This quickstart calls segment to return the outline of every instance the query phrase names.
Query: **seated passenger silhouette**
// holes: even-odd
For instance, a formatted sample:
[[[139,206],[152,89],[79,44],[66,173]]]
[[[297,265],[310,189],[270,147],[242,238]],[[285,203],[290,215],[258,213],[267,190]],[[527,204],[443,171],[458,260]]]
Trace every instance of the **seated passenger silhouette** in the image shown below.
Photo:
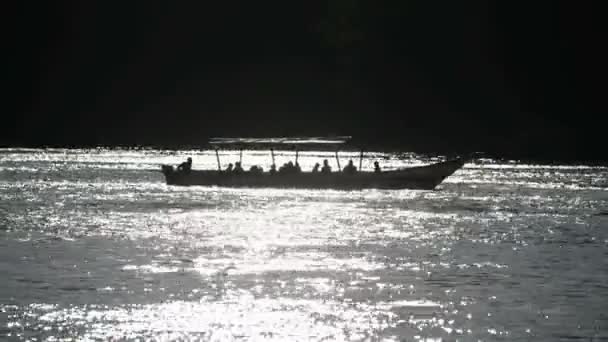
[[[180,164],[177,168],[177,170],[182,172],[189,173],[191,170],[192,162],[192,158],[188,157],[186,161]]]
[[[357,170],[355,166],[354,165],[352,160],[349,160],[349,163],[344,167],[343,172],[349,174],[354,174]]]
[[[374,172],[376,173],[380,173],[381,171],[378,161],[375,161],[374,164]]]
[[[319,171],[320,164],[319,163],[315,163],[315,164],[312,170],[312,173],[318,173]]]
[[[321,170],[322,173],[327,174],[331,173],[331,168],[328,163],[327,159],[326,158],[323,162],[323,166]]]
[[[240,174],[244,172],[243,168],[242,167],[240,162],[235,162],[235,166],[233,172],[237,174]]]
[[[295,166],[294,166],[293,162],[289,161],[289,162],[284,164],[280,169],[279,167],[279,173],[284,174],[289,174],[294,173]]]
[[[272,164],[269,171],[270,174],[275,174],[277,172],[276,167],[276,165],[274,164]]]
[[[230,173],[233,171],[233,164],[231,163],[230,162],[228,166],[225,171],[225,172]]]
[[[256,174],[259,174],[263,172],[263,168],[259,166],[255,165],[253,166],[251,166],[249,172]]]

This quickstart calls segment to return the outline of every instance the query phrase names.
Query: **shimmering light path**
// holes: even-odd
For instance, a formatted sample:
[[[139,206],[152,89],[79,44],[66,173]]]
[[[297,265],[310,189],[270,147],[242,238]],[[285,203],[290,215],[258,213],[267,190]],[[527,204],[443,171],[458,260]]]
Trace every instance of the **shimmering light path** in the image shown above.
[[[507,340],[608,339],[608,168],[498,164],[491,161],[467,165],[434,191],[327,191],[167,187],[158,169],[161,163],[175,164],[192,155],[195,168],[216,168],[215,154],[210,151],[44,150],[2,149],[0,157],[0,339],[47,341],[129,339],[247,341],[420,340]],[[370,153],[363,166],[369,169],[376,158],[388,169],[431,162],[421,157]],[[334,163],[333,153],[300,152],[300,163],[305,170],[325,158]],[[263,151],[245,151],[244,166],[258,164],[268,168],[270,155]],[[221,154],[224,164],[238,160],[238,151]],[[276,152],[279,165],[293,157],[293,152]],[[342,164],[359,156],[344,153]]]

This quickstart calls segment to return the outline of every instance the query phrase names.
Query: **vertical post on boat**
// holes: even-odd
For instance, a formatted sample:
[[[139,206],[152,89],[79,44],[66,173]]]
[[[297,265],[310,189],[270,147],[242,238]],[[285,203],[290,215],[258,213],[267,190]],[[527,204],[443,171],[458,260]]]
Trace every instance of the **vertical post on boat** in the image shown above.
[[[271,148],[270,151],[271,151],[272,163],[274,165],[276,165],[275,162],[274,150]]]
[[[297,148],[296,150],[295,161],[296,165],[298,162],[298,154],[299,152]]]
[[[240,150],[239,162],[242,166],[242,153],[243,155],[242,147]]]
[[[335,153],[336,161],[337,161],[338,171],[342,170],[341,169],[340,163],[338,155],[338,151],[336,149]]]
[[[362,162],[363,156],[364,152],[363,154],[363,148],[360,152],[359,170],[360,171],[362,171]]]
[[[217,161],[218,171],[221,171],[221,167],[219,153],[217,148],[215,149],[216,157]]]

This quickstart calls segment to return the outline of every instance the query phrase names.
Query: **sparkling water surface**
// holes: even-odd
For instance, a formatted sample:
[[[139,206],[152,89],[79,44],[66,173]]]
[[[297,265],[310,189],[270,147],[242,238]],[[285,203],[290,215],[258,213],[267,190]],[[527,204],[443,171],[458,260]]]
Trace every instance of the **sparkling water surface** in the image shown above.
[[[194,169],[214,169],[217,163],[214,151],[0,149],[0,340],[60,341],[77,340],[331,341],[487,341],[500,340],[545,341],[565,340],[608,341],[608,168],[583,166],[542,166],[481,160],[466,165],[433,191],[389,190],[342,191],[281,189],[236,189],[212,187],[174,187],[165,185],[159,164],[177,164],[191,155]],[[370,170],[375,159],[386,169],[431,163],[436,160],[409,154],[368,153],[362,167]],[[306,171],[326,157],[336,169],[334,153],[300,152],[300,163]],[[244,151],[243,166],[258,164],[268,169],[270,154],[264,151]],[[222,165],[239,160],[239,152],[221,152]],[[294,158],[293,151],[276,151],[277,165]],[[358,153],[341,153],[342,167],[351,157],[358,166]]]

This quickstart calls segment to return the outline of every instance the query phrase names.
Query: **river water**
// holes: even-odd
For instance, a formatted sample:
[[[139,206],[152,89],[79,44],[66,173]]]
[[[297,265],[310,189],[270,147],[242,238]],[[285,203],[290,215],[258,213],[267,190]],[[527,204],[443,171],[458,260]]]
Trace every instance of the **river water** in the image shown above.
[[[195,168],[216,168],[215,154],[210,151],[15,149],[0,149],[0,340],[62,341],[67,340],[347,341],[494,341],[608,340],[608,168],[579,166],[542,166],[484,160],[466,165],[434,191],[386,190],[344,191],[170,187],[157,170],[160,163],[176,164],[191,155]],[[369,153],[362,167],[370,169],[374,159],[388,169],[433,161],[422,156]],[[299,161],[305,171],[324,158],[334,162],[332,153],[302,152]],[[258,164],[268,167],[270,155],[263,151],[244,151],[243,166]],[[238,152],[225,152],[220,156],[224,165],[239,159]],[[277,151],[277,165],[288,161],[294,153]],[[352,157],[358,165],[357,154],[342,153],[342,164]]]

